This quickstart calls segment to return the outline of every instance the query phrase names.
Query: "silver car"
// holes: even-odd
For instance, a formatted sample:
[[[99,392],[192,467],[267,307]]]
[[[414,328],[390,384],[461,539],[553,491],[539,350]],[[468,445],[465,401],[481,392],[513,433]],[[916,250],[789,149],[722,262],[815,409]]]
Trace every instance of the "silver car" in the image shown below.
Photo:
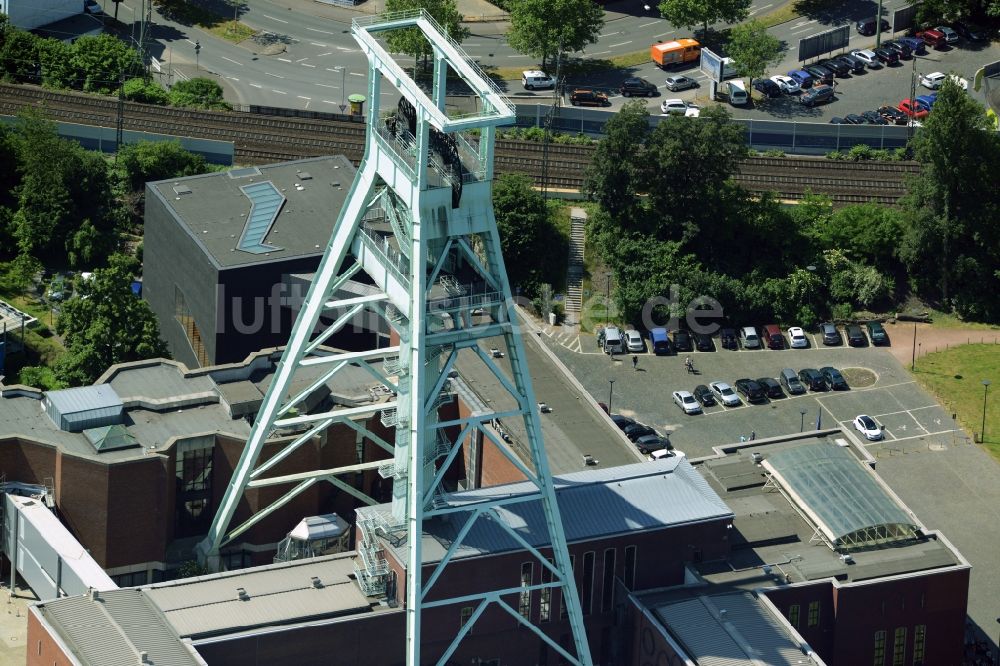
[[[726,406],[739,406],[741,402],[739,397],[727,383],[719,381],[710,382],[709,386],[720,402]]]
[[[700,86],[696,80],[686,76],[680,75],[674,75],[676,76],[671,76],[666,79],[666,87],[671,91],[678,91]]]

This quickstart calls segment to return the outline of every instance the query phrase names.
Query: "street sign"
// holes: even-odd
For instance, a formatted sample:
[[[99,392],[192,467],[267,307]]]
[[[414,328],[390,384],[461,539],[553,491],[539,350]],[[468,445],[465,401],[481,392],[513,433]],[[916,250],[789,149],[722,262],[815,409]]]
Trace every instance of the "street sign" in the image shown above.
[[[711,81],[722,82],[722,61],[721,57],[710,50],[710,49],[702,47],[701,52],[699,66],[700,71],[704,73]]]
[[[346,109],[346,104],[340,104],[339,107],[341,112],[344,112]]]
[[[844,25],[825,32],[799,40],[798,53],[798,58],[800,62],[840,49],[844,49],[848,46],[850,35],[850,25]]]

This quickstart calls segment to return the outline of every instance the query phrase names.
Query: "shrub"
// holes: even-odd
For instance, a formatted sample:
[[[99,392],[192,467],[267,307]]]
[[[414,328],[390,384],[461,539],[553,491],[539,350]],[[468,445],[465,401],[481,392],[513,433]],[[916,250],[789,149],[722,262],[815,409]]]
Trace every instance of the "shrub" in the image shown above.
[[[128,100],[140,103],[163,105],[167,105],[170,101],[170,96],[166,90],[156,83],[152,81],[147,81],[141,78],[134,78],[127,81],[123,87],[123,96]]]
[[[871,148],[866,144],[857,144],[850,149],[848,153],[848,159],[855,161],[870,159],[873,157]]]
[[[833,320],[847,320],[852,319],[853,309],[850,303],[838,303],[833,306],[832,311]]]

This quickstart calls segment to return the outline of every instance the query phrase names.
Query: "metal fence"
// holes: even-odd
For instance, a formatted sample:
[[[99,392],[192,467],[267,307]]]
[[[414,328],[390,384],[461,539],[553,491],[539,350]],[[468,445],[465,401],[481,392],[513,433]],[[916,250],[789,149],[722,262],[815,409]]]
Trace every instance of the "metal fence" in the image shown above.
[[[793,154],[823,154],[837,150],[848,150],[855,145],[864,144],[876,149],[893,149],[905,146],[909,135],[909,128],[900,126],[844,125],[790,121],[733,119],[745,128],[747,145],[755,150],[778,150]],[[552,130],[570,134],[602,135],[605,123],[614,116],[606,112],[564,107],[552,121]],[[544,127],[546,115],[552,107],[548,105],[517,105],[517,127]],[[664,116],[650,116],[650,125],[654,126],[663,120]]]

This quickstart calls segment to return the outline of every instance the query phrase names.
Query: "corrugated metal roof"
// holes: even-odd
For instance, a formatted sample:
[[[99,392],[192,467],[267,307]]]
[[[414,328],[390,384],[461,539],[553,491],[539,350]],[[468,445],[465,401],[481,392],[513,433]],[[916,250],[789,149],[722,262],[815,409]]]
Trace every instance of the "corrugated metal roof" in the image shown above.
[[[829,444],[825,445],[810,444],[771,453],[763,462],[763,466],[774,474],[785,489],[795,496],[806,512],[814,518],[825,535],[835,544],[852,535],[875,527],[894,526],[902,527],[900,538],[910,538],[917,527],[916,520],[877,482],[873,472],[862,464],[844,447]],[[893,540],[893,536],[882,534],[879,538],[884,541]]]
[[[46,398],[52,406],[56,408],[60,414],[64,416],[75,413],[116,408],[121,409],[123,406],[120,398],[112,386],[107,384],[66,389],[46,392]]]
[[[37,606],[46,619],[57,628],[62,639],[80,661],[88,666],[136,666],[140,650],[147,652],[151,662],[157,666],[197,666],[205,664],[180,638],[137,588],[102,592],[96,601],[86,595],[64,598]]]
[[[575,473],[553,477],[566,537],[569,542],[579,542],[627,532],[656,529],[693,522],[731,517],[733,513],[685,459],[669,458],[658,461]],[[478,520],[457,549],[455,557],[466,557],[516,550],[522,548],[507,532],[490,520]],[[504,521],[532,546],[548,544],[548,534],[539,500],[503,506],[498,511]],[[424,521],[423,562],[428,563],[439,561],[457,536],[468,516],[468,512],[455,512],[449,518],[437,517]],[[446,495],[444,499],[452,506],[467,504],[531,493],[535,487],[526,482],[484,488]],[[390,512],[389,505],[358,508],[359,517],[373,511]],[[405,562],[406,543],[386,544]]]
[[[794,666],[805,663],[817,663],[811,656],[803,653],[799,643],[762,603],[749,592],[737,592],[680,600],[660,605],[653,610],[675,638],[682,643],[689,656],[701,666],[756,666],[760,664],[771,666]]]

